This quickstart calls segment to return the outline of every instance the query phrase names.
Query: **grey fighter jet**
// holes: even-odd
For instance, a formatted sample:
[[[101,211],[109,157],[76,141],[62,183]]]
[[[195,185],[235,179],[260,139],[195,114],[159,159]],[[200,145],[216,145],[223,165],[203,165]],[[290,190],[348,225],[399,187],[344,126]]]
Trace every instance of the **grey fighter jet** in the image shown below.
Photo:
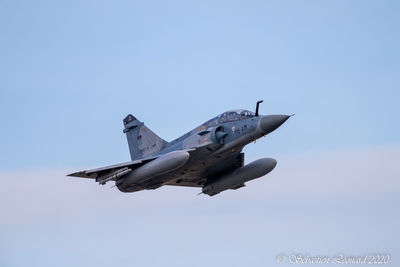
[[[201,193],[213,196],[227,189],[237,189],[245,186],[246,182],[263,176],[273,170],[277,163],[275,159],[269,158],[261,158],[244,166],[244,153],[241,152],[244,146],[272,132],[282,125],[291,116],[285,115],[258,115],[259,104],[263,101],[257,101],[256,113],[246,110],[236,110],[228,111],[209,120],[198,127],[169,143],[159,137],[134,116],[130,114],[123,120],[124,128],[123,132],[126,134],[131,157],[131,161],[124,163],[69,174],[69,176],[91,178],[102,185],[110,181],[114,181],[117,188],[122,192],[134,192],[146,189],[156,189],[164,185],[196,187],[202,188]]]

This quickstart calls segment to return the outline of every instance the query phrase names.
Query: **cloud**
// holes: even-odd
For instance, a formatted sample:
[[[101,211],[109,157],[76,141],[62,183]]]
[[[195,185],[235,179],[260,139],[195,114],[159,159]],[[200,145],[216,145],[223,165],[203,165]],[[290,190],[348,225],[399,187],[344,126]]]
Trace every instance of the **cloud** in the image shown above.
[[[293,195],[298,195],[302,196],[306,195],[322,197],[362,197],[367,194],[371,195],[382,196],[389,194],[395,194],[400,192],[400,170],[397,165],[400,154],[400,147],[380,147],[362,148],[350,150],[337,150],[325,152],[317,152],[285,157],[279,160],[277,169],[268,177],[269,183],[268,187],[273,189],[270,193],[276,195],[284,196]]]
[[[399,237],[397,226],[400,222],[397,204],[400,199],[400,174],[396,164],[400,155],[400,147],[374,147],[360,149],[319,152],[279,157],[277,168],[267,176],[250,182],[246,187],[238,190],[229,190],[214,197],[204,195],[196,196],[200,189],[192,188],[164,187],[156,190],[124,194],[109,185],[100,186],[89,179],[66,177],[70,170],[4,172],[0,174],[2,185],[0,189],[0,209],[2,214],[0,224],[0,248],[3,252],[0,257],[18,266],[27,265],[17,253],[31,253],[34,260],[43,267],[46,258],[49,266],[63,258],[67,264],[106,266],[116,261],[122,266],[131,266],[130,257],[134,257],[140,266],[162,264],[156,259],[151,259],[153,253],[170,258],[172,266],[189,264],[203,266],[204,262],[192,262],[198,254],[208,253],[209,259],[221,265],[239,265],[248,262],[258,263],[262,266],[268,265],[276,253],[292,251],[311,252],[358,252],[385,251],[395,254],[397,248],[395,244]],[[100,246],[100,251],[106,249],[111,255],[97,254]],[[241,255],[233,261],[229,260],[231,253]],[[53,253],[53,259],[44,253],[43,249]],[[239,244],[244,244],[246,253],[240,250]],[[76,255],[66,254],[65,250]]]
[[[348,150],[313,153],[302,155],[280,157],[276,169],[265,177],[249,182],[245,188],[234,191],[228,190],[212,198],[205,196],[195,196],[200,190],[196,188],[188,188],[166,187],[153,191],[146,191],[130,194],[124,194],[109,185],[100,186],[92,180],[75,178],[65,176],[70,170],[2,172],[0,176],[2,183],[0,194],[0,206],[4,215],[1,225],[27,224],[57,216],[67,216],[72,214],[89,213],[95,215],[105,210],[122,210],[127,209],[142,213],[152,209],[161,210],[167,206],[186,209],[190,204],[201,210],[211,207],[215,204],[228,206],[273,199],[280,202],[286,198],[329,200],[335,200],[339,202],[344,198],[365,201],[373,199],[378,202],[380,198],[396,197],[400,192],[400,170],[397,165],[400,157],[400,147],[378,147],[353,150]]]

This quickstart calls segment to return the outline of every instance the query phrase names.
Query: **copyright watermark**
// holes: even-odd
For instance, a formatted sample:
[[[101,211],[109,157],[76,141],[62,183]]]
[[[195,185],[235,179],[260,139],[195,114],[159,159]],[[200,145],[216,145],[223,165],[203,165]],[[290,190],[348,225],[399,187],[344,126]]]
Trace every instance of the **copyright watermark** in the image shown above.
[[[307,254],[298,253],[288,254],[281,253],[277,255],[275,259],[278,264],[284,263],[295,264],[353,264],[384,265],[390,263],[391,258],[391,254],[368,254],[359,256],[355,255],[338,254],[333,256],[314,256]]]

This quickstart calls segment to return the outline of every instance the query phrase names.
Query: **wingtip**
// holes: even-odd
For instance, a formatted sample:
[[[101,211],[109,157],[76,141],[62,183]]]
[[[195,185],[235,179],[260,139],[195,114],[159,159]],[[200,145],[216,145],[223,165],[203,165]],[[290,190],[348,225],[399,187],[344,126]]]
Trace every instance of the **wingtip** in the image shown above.
[[[79,172],[71,173],[66,175],[66,176],[73,177],[87,177],[86,173],[85,171],[81,171]]]

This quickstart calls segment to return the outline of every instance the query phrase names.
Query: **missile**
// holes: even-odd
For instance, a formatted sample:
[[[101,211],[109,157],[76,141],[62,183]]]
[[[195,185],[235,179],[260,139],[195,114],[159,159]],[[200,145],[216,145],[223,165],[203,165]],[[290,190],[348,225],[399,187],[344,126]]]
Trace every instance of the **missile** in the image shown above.
[[[124,177],[117,181],[117,185],[123,187],[137,184],[145,181],[155,176],[164,174],[179,168],[185,164],[189,158],[189,153],[185,151],[172,151],[152,161],[151,161],[136,169]]]
[[[225,190],[238,188],[244,185],[244,183],[254,179],[258,178],[267,174],[274,169],[277,163],[275,159],[269,158],[263,158],[252,162],[242,167],[241,167],[230,173],[217,178],[207,183],[202,189],[202,193],[213,196]]]
[[[116,180],[121,177],[127,174],[132,171],[130,168],[126,168],[125,166],[125,168],[117,170],[117,171],[105,176],[101,176],[97,178],[96,179],[97,182],[102,185],[107,184],[105,183],[112,180]]]

